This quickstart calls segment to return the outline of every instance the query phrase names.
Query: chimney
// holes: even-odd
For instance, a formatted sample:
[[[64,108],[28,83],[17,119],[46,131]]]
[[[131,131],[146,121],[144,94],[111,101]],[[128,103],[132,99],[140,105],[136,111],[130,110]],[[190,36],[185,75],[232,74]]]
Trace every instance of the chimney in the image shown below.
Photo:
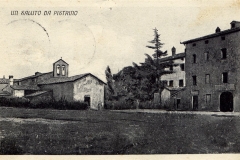
[[[3,79],[5,79],[5,75],[3,75]]]
[[[173,57],[176,53],[176,49],[173,45],[172,50],[172,55]]]
[[[221,32],[221,30],[218,26],[215,31],[216,33]]]
[[[231,29],[233,29],[239,27],[240,27],[240,22],[238,21],[233,21],[229,24],[231,24]]]
[[[9,83],[11,87],[13,84],[13,76],[11,75],[9,75]]]
[[[39,72],[35,72],[35,76],[36,75],[42,74]]]

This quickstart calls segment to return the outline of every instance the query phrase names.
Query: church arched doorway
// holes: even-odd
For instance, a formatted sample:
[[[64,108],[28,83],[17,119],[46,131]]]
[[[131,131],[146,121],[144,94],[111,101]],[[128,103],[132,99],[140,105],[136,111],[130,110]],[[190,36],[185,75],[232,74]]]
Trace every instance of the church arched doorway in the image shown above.
[[[220,96],[220,111],[225,112],[232,112],[233,110],[233,96],[231,92],[223,92]]]

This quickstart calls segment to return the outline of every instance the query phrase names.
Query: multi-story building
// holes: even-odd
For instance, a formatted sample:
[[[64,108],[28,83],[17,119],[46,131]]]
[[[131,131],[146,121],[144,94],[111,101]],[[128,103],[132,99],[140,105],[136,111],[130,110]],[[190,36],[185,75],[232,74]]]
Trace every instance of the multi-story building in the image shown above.
[[[166,74],[161,76],[161,81],[163,81],[166,85],[161,94],[161,105],[163,106],[179,108],[180,106],[181,100],[180,95],[176,94],[179,92],[185,89],[185,53],[180,53],[176,54],[176,49],[174,46],[172,49],[172,56],[170,56],[159,59],[159,63],[164,63],[170,61],[172,61],[174,65],[167,68],[164,70],[170,70],[174,72],[171,74]]]
[[[161,63],[169,61],[173,61],[173,64],[179,64],[175,66],[174,65],[168,68],[165,69],[167,70],[171,70],[174,72],[171,74],[166,74],[161,76],[161,81],[165,81],[166,82],[168,87],[176,88],[180,87],[184,87],[185,85],[185,53],[180,53],[176,54],[176,49],[174,46],[172,49],[172,56],[166,57],[159,59],[159,63]]]
[[[185,61],[186,83],[186,89],[182,97],[184,100],[184,106],[185,106],[191,109],[198,110],[225,111],[240,111],[240,22],[233,21],[229,24],[231,24],[231,28],[227,30],[221,31],[219,27],[215,30],[215,33],[201,37],[188,40],[181,43],[185,45],[185,51],[186,57]]]

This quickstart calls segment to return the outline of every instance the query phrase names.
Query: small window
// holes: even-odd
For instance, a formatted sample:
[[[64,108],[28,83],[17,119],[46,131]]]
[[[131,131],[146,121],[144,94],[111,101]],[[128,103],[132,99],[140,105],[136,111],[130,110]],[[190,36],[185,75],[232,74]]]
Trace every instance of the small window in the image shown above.
[[[207,40],[206,39],[205,44],[208,44],[209,42],[209,40]]]
[[[179,81],[179,87],[183,87],[183,79],[182,79],[180,80]]]
[[[173,80],[170,80],[169,83],[169,87],[173,87]]]
[[[184,71],[185,67],[184,64],[180,64],[181,71]]]
[[[173,71],[173,66],[171,65],[169,69],[171,70],[169,71]]]
[[[206,52],[204,53],[205,61],[207,61],[209,60],[209,52]]]
[[[228,49],[225,48],[221,49],[221,57],[222,59],[226,59],[227,57],[227,50]]]
[[[197,85],[197,76],[192,76],[193,81],[193,85]]]
[[[196,55],[194,53],[193,58],[193,63],[196,63]]]
[[[60,75],[60,65],[57,65],[57,75]]]
[[[192,46],[196,46],[196,43],[193,43]]]
[[[66,71],[65,70],[65,66],[63,64],[62,69],[62,75],[65,76]]]
[[[206,94],[206,104],[210,104],[211,102],[211,94]]]
[[[232,23],[231,26],[231,28],[235,28],[235,23]]]
[[[225,40],[225,36],[223,36],[222,35],[221,40]]]
[[[228,72],[223,72],[222,75],[222,82],[224,83],[228,83]]]
[[[207,74],[205,76],[205,83],[208,84],[210,83],[210,76],[211,75]]]

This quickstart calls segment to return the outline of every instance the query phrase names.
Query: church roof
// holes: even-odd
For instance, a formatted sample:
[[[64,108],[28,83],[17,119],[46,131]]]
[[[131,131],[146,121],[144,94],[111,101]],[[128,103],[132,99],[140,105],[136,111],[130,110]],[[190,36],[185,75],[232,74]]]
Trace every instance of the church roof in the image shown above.
[[[81,79],[89,75],[90,75],[95,78],[102,82],[102,83],[107,84],[95,76],[90,73],[84,73],[86,74],[82,74],[70,77],[58,77],[50,78],[41,82],[37,83],[40,85],[53,84],[62,83],[69,82],[73,82],[77,80]]]
[[[37,91],[37,92],[24,96],[27,97],[33,97],[41,95],[48,92],[49,91]]]
[[[60,61],[62,61],[68,65],[69,64],[62,59],[60,59],[58,60],[57,61],[52,64],[54,64]]]
[[[54,72],[39,73],[39,71],[37,75],[34,75],[26,77],[19,79],[14,79],[14,82],[20,81],[32,78],[35,78],[45,74],[49,74]]]
[[[13,88],[15,90],[36,90],[34,91],[39,90],[41,89],[36,85],[14,85],[10,87]]]

